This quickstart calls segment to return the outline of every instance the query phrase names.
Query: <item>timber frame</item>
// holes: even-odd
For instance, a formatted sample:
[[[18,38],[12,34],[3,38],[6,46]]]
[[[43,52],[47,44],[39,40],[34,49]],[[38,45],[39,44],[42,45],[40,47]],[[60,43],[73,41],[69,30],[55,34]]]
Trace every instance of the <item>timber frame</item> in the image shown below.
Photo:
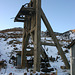
[[[62,49],[60,44],[59,43],[59,42],[56,37],[56,36],[53,31],[50,24],[47,19],[41,7],[41,0],[31,0],[30,3],[23,5],[15,18],[15,20],[13,21],[18,22],[24,22],[23,37],[22,47],[21,60],[22,68],[25,68],[27,63],[26,64],[27,60],[26,57],[26,53],[27,51],[26,50],[30,36],[31,36],[33,41],[34,47],[34,51],[33,49],[34,55],[34,72],[36,72],[36,71],[40,72],[40,59],[41,61],[40,57],[41,53],[43,57],[48,57],[44,54],[46,53],[43,51],[41,40],[41,19],[42,19],[46,27],[49,32],[49,33],[52,38],[54,42],[54,45],[57,47],[58,51],[60,54],[63,60],[64,64],[65,64],[67,69],[71,68],[70,67],[69,63]]]

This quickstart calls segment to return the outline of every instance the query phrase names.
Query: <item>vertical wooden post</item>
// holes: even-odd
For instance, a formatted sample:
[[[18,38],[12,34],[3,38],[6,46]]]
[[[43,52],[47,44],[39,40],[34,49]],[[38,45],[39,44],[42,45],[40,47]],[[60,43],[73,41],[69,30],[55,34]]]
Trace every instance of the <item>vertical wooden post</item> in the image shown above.
[[[34,43],[34,72],[38,71],[39,73],[40,69],[40,57],[41,45],[40,47],[41,43],[40,45],[41,37],[41,12],[40,14],[41,10],[41,0],[36,0],[36,16],[35,14],[36,18],[36,22],[35,29],[35,33],[34,37],[35,35],[34,40],[35,38]]]
[[[71,75],[75,75],[75,43],[70,49],[70,54],[71,60],[70,58],[71,66],[70,67],[71,71]]]
[[[26,20],[24,23],[23,36],[22,47],[21,60],[21,64],[22,68],[23,68],[27,67],[25,66],[26,56],[26,52],[25,48],[24,50],[25,46],[24,47],[25,43],[26,31],[25,27],[26,25]]]
[[[27,63],[26,54],[26,50],[28,43],[30,35],[25,32],[27,32],[26,29],[27,21],[24,22],[24,23],[23,36],[22,47],[21,60],[21,64],[22,68],[26,68],[27,67]]]

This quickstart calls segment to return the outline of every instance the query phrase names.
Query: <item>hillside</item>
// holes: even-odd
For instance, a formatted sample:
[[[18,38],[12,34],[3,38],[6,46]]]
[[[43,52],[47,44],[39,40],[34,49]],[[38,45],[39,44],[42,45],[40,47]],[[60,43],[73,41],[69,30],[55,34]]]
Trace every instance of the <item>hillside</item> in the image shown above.
[[[75,33],[75,29],[74,30],[70,30]]]
[[[16,28],[8,29],[0,31],[0,37],[5,38],[6,37],[11,38],[15,38],[16,37],[21,38],[23,33],[23,28],[19,27],[20,28]],[[70,30],[63,33],[61,33],[55,32],[56,36],[59,36],[60,38],[60,39],[64,40],[62,39],[67,40],[71,40],[71,42],[74,38],[75,40],[75,28],[74,30]],[[49,35],[48,31],[44,32],[43,30],[41,33],[41,36],[49,36]]]
[[[16,59],[16,53],[17,55],[16,51],[21,51],[22,49],[22,39],[23,29],[21,28],[12,28],[14,29],[9,29],[1,31],[0,32],[0,61],[4,61],[5,64],[7,64],[3,66],[3,68],[1,68],[2,66],[0,66],[0,71],[0,75],[9,75],[11,73],[15,75],[24,75],[25,71],[26,72],[28,71],[25,69],[17,69],[14,63],[12,63],[17,61],[13,61],[11,58],[14,56]],[[69,75],[69,70],[65,69],[64,65],[65,66],[61,58],[59,53],[58,52],[58,51],[54,45],[50,46],[51,45],[42,45],[45,50],[45,51],[48,56],[50,60],[51,67],[55,69],[54,71],[56,72],[56,69],[58,74],[59,75]],[[69,51],[70,53],[69,49],[65,48],[64,47],[70,43],[71,43],[72,40],[75,39],[75,34],[74,30],[70,30],[70,31],[63,33],[57,33],[57,36],[56,36],[60,43],[67,58],[70,63],[70,55]],[[42,35],[41,40],[41,42],[45,42],[49,43],[54,44],[54,43],[51,37],[48,36],[46,32],[42,32],[41,37]],[[28,75],[30,75],[30,71],[33,69],[29,69]],[[29,47],[33,47],[33,45],[29,44]],[[29,43],[32,43],[31,38],[30,39]],[[32,57],[27,57],[27,59],[29,59]],[[53,58],[52,60],[50,59]],[[42,73],[41,71],[40,73]]]

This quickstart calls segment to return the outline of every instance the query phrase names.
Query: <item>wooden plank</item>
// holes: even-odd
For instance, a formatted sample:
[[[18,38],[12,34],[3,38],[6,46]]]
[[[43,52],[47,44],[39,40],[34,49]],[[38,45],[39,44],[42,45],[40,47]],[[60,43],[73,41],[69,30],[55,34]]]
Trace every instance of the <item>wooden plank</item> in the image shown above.
[[[56,45],[52,43],[42,42],[41,41],[41,45],[53,46],[54,46]],[[33,45],[33,42],[29,43],[29,44]]]
[[[33,14],[33,16],[31,16],[31,27],[30,34],[33,41],[33,45],[34,43],[34,35],[35,31],[36,19],[36,14]],[[33,3],[33,9],[36,10],[36,0],[31,0]]]
[[[41,45],[53,46],[55,46],[55,44],[53,43],[41,42]],[[31,42],[32,43],[28,43],[32,45],[35,43]]]
[[[23,20],[15,19],[15,22],[24,22],[26,20]]]
[[[41,42],[41,45],[53,46],[57,46],[53,43]],[[60,44],[61,47],[64,46]]]
[[[35,49],[32,47],[27,47],[27,49]]]
[[[54,46],[56,45],[52,43],[42,42],[41,41],[41,45],[53,46]]]
[[[33,56],[34,54],[34,50],[29,50],[31,51],[26,51],[26,56]],[[23,51],[14,51],[18,54],[21,55],[21,52]]]
[[[43,58],[48,60],[49,63],[49,59],[48,56],[45,51],[43,47],[41,45],[41,54]],[[49,66],[51,67],[50,63]]]
[[[71,62],[71,68],[70,66],[71,71],[71,75],[75,75],[75,40],[69,45],[71,46],[70,49],[70,54],[71,60],[70,58]]]
[[[25,27],[27,23],[26,22],[25,20],[24,24],[23,37],[22,45],[22,49],[21,60],[21,64],[22,68],[25,68],[27,63],[26,56],[26,50],[28,43],[30,35],[27,35],[26,32],[26,27]]]
[[[49,32],[49,33],[51,36],[59,52],[63,60],[64,64],[65,64],[67,69],[71,68],[70,67],[69,63],[61,47],[56,37],[56,36],[53,31],[45,15],[42,9],[41,10],[41,17],[43,21],[44,22],[46,27]]]
[[[36,13],[35,17],[36,15],[36,21],[35,32],[35,36],[34,40],[35,38],[34,43],[34,72],[36,72],[36,71],[40,72],[40,54],[41,46],[40,48],[41,42],[40,44],[41,38],[41,12],[40,14],[41,10],[41,0],[36,0],[36,7],[35,5],[36,9]]]
[[[47,58],[48,60],[48,55],[46,53],[43,47],[41,45],[41,53],[44,59],[46,59]]]
[[[28,8],[23,7],[22,10],[23,11],[35,12],[36,11],[32,8],[34,7],[26,7]]]
[[[24,22],[19,20],[21,19],[23,19],[18,16],[22,15],[30,15],[36,12],[34,11],[33,7],[29,7],[25,8],[23,5],[20,10],[16,16],[14,20],[14,22]],[[19,17],[20,19],[18,19]]]
[[[17,16],[20,16],[20,11],[22,10],[23,6],[22,6],[15,18],[14,21],[15,22],[17,21],[15,20],[19,17]]]
[[[33,28],[27,32],[29,33],[27,34],[31,34],[35,29],[35,27]]]

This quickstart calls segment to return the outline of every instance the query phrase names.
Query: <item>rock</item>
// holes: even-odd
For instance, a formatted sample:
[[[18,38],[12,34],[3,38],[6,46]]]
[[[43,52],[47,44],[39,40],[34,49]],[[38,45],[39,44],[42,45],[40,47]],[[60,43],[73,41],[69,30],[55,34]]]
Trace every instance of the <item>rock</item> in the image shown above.
[[[9,59],[16,60],[16,57],[13,56]]]
[[[4,61],[0,61],[0,65],[3,65],[4,63]]]
[[[55,60],[55,58],[51,56],[50,59],[50,61],[54,62]]]
[[[49,60],[47,58],[43,59],[41,57],[41,62],[48,62]]]
[[[56,59],[57,62],[57,59],[61,58],[57,56]]]
[[[41,63],[41,68],[50,67],[50,64],[48,63]]]
[[[38,75],[38,73],[35,74]]]
[[[27,75],[27,73],[24,73],[24,75]]]
[[[45,72],[50,72],[55,70],[53,68],[49,69],[48,68],[44,68],[40,71]]]
[[[14,50],[18,50],[17,46],[15,49],[14,47]]]
[[[55,73],[51,73],[50,75],[57,75]]]
[[[7,41],[8,37],[5,37],[4,41]]]
[[[9,64],[12,64],[11,61],[12,60],[9,60]]]
[[[0,70],[2,67],[2,65],[0,65]]]
[[[0,60],[0,68],[6,68],[7,64],[6,63],[5,64],[6,60],[2,60],[1,62]]]
[[[59,55],[60,55],[59,51],[58,54]]]
[[[40,75],[44,75],[42,72]]]
[[[61,69],[66,69],[66,66],[60,66]]]
[[[45,63],[41,63],[41,68],[45,68]]]
[[[32,73],[29,75],[34,75]]]
[[[12,40],[8,42],[9,46],[11,44],[13,44],[13,40]]]
[[[8,74],[11,75],[12,75],[12,73]]]
[[[15,40],[17,41],[13,43],[16,44],[20,44],[23,43],[18,40]]]
[[[14,47],[16,47],[15,43],[13,46]]]
[[[69,51],[67,50],[63,51],[66,53],[69,53]]]

